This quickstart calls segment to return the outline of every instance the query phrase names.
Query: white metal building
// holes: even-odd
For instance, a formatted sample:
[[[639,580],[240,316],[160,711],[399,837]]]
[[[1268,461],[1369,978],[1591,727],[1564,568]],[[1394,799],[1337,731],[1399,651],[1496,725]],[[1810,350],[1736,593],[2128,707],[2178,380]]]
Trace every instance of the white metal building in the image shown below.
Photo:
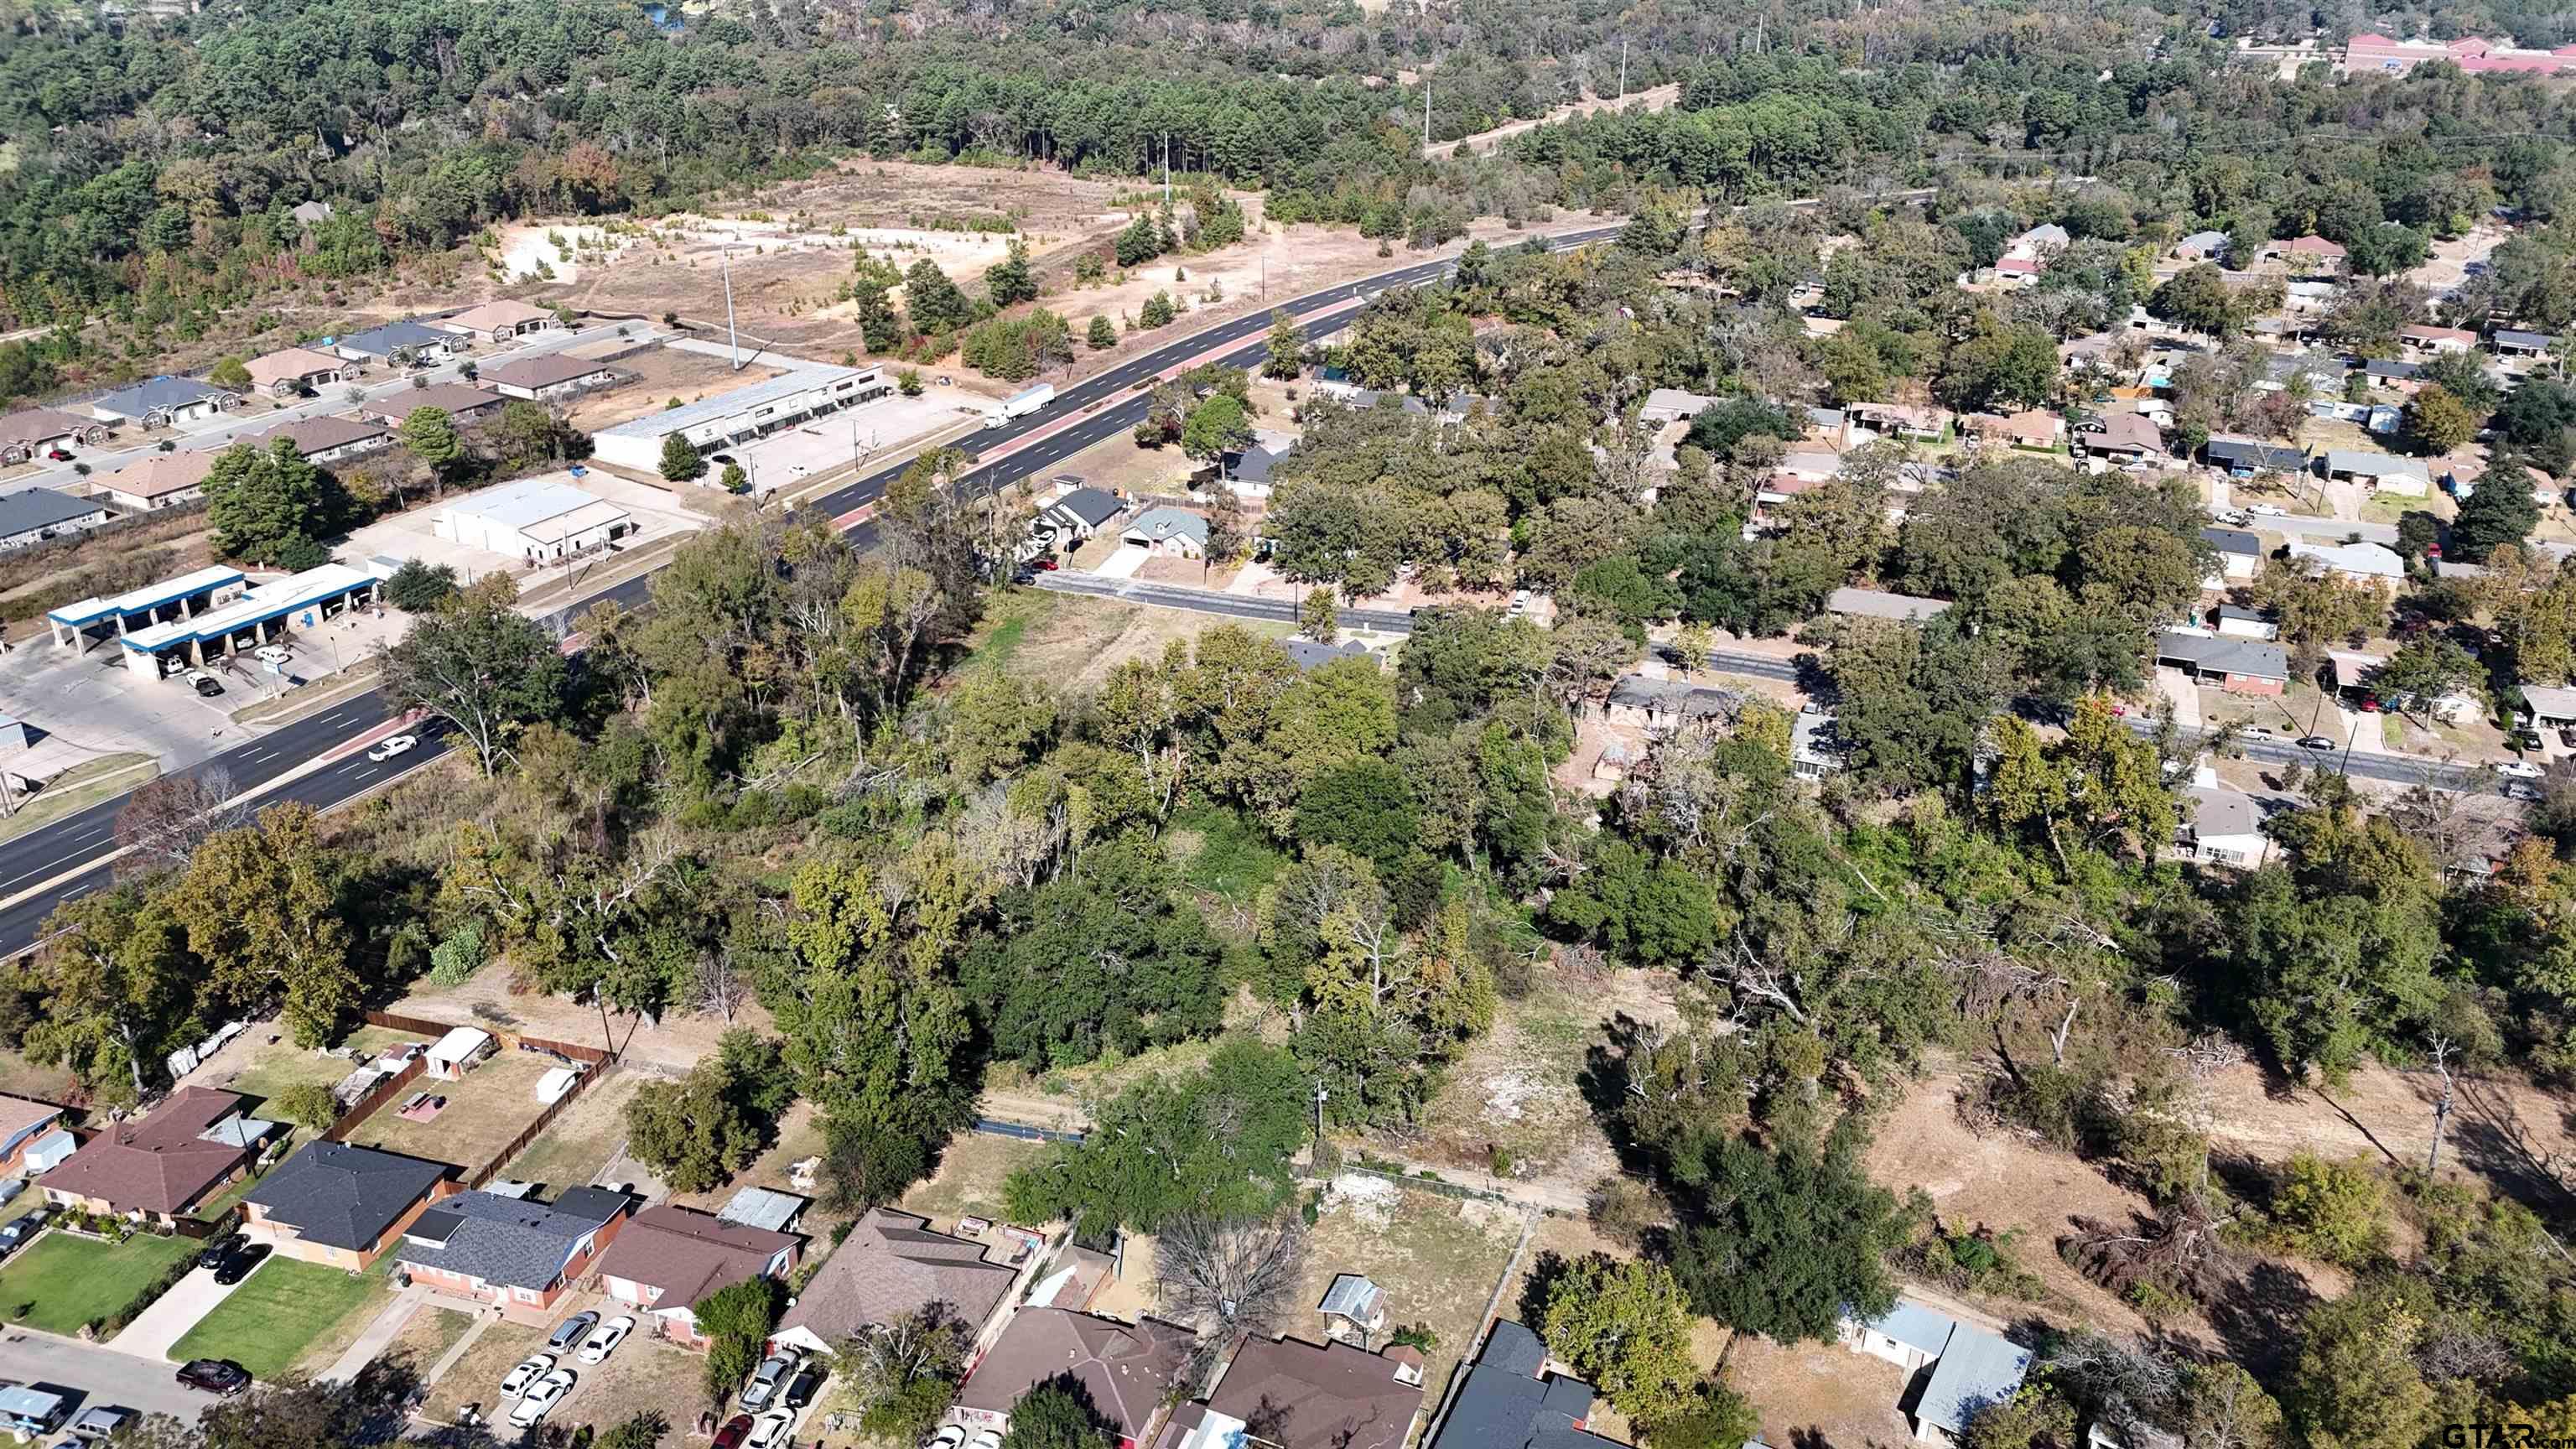
[[[611,427],[594,435],[594,454],[600,461],[647,474],[659,471],[665,439],[677,432],[702,454],[757,439],[814,417],[889,395],[893,389],[880,367],[850,368],[799,362],[785,364],[773,356],[763,361],[793,368],[788,373]]]
[[[120,640],[127,668],[147,678],[157,678],[172,670],[203,665],[209,656],[219,657],[263,643],[293,627],[309,628],[376,598],[379,586],[391,569],[374,560],[357,567],[333,563],[253,587],[232,602],[188,616],[124,633]]]
[[[565,474],[554,474],[507,483],[468,496],[444,507],[432,523],[438,538],[528,561],[559,559],[625,537],[637,530],[629,512],[572,485]]]

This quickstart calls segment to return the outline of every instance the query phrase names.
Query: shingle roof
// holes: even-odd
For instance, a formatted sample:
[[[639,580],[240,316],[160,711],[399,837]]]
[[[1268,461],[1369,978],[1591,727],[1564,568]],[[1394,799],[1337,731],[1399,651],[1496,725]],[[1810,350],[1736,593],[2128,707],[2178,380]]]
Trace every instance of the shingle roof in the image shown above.
[[[103,506],[95,500],[74,498],[51,488],[37,487],[0,497],[0,538],[36,530],[103,512]]]
[[[503,327],[515,327],[538,321],[553,321],[555,313],[550,309],[508,299],[501,299],[483,303],[437,321],[432,325],[459,331],[483,332]]]
[[[208,398],[229,401],[235,397],[232,391],[198,379],[158,376],[102,395],[92,404],[97,408],[126,417],[141,418],[156,409],[186,406]]]
[[[663,1290],[652,1306],[658,1309],[689,1308],[723,1287],[761,1275],[772,1260],[799,1242],[793,1235],[724,1221],[713,1215],[668,1204],[657,1204],[635,1215],[597,1261],[596,1271]]]
[[[928,1230],[927,1219],[878,1207],[862,1218],[824,1264],[779,1324],[780,1333],[801,1328],[826,1344],[836,1343],[867,1326],[899,1322],[935,1304],[971,1329],[981,1325],[1016,1278],[1014,1268],[984,1261],[981,1244]]]
[[[2157,656],[2159,660],[2180,660],[2203,672],[2217,672],[2257,678],[2287,680],[2289,671],[2286,653],[2277,644],[2169,629],[2158,636]]]
[[[340,369],[351,365],[344,358],[296,345],[250,359],[245,365],[253,384],[265,387],[281,382],[298,380],[316,373],[337,373]]]
[[[473,413],[505,401],[500,394],[474,387],[450,383],[399,391],[371,401],[365,405],[365,410],[380,416],[405,419],[413,412],[425,407],[438,407],[458,416]]]
[[[1590,1386],[1574,1379],[1537,1377],[1547,1357],[1544,1345],[1523,1325],[1504,1319],[1495,1324],[1486,1346],[1453,1399],[1432,1449],[1617,1449],[1617,1442],[1575,1427],[1589,1416],[1593,1395]]]
[[[162,1213],[178,1212],[241,1165],[248,1153],[238,1145],[208,1140],[204,1135],[223,1119],[239,1112],[244,1099],[230,1092],[194,1086],[181,1088],[141,1117],[110,1127],[38,1180],[41,1187],[75,1196],[106,1201],[121,1211],[140,1210]]]
[[[1829,612],[1895,620],[1926,620],[1951,607],[1944,601],[1852,587],[1836,588],[1827,598],[1827,608]]]
[[[1122,1438],[1139,1438],[1188,1361],[1194,1337],[1188,1330],[1149,1318],[1135,1325],[1056,1308],[1026,1308],[1018,1312],[961,1387],[956,1403],[962,1408],[1005,1414],[1030,1388],[1061,1375],[1069,1375],[1088,1391],[1094,1407]]]
[[[0,1094],[0,1143],[5,1143],[59,1117],[64,1109],[56,1105],[12,1095]]]
[[[2194,787],[2185,792],[2193,803],[2191,830],[2196,838],[2249,835],[2258,832],[2261,815],[2259,804],[2248,794],[2220,788]]]
[[[1236,1356],[1207,1402],[1214,1411],[1264,1427],[1263,1442],[1287,1449],[1401,1449],[1424,1394],[1421,1385],[1396,1382],[1394,1362],[1344,1342],[1319,1346],[1292,1339],[1249,1342]]]
[[[2303,470],[2308,457],[2304,451],[2293,447],[2269,444],[2250,438],[2212,436],[2205,444],[2204,450],[2211,463],[2292,472]]]
[[[1177,538],[1202,546],[1206,544],[1208,533],[1208,520],[1202,516],[1171,507],[1160,507],[1144,513],[1128,525],[1125,531],[1126,536],[1142,536],[1155,544]]]
[[[2163,451],[2162,433],[2152,418],[2133,412],[2114,412],[2101,415],[2088,446],[2098,449],[2124,448],[2159,453]]]
[[[1059,510],[1082,521],[1086,526],[1097,528],[1121,512],[1124,506],[1116,497],[1100,489],[1084,487],[1075,489],[1048,507],[1052,510]]]
[[[2220,553],[2244,556],[2260,556],[2262,549],[2259,537],[2251,531],[2217,527],[2210,527],[2200,530],[2201,537]]]
[[[616,1214],[567,1194],[552,1206],[475,1189],[443,1199],[406,1230],[406,1242],[396,1253],[399,1260],[507,1286],[544,1290],[557,1282],[579,1239],[603,1226]]]
[[[2361,449],[2330,449],[2327,454],[2327,469],[2330,474],[2347,473],[2375,477],[2398,477],[2429,483],[2429,475],[2425,464],[2420,460],[2400,458],[2380,451]]]
[[[511,360],[479,369],[478,378],[483,383],[538,389],[609,371],[607,363],[556,352]]]
[[[2545,350],[2554,344],[2555,338],[2548,334],[2516,329],[2498,329],[2493,334],[2493,341],[2498,344]]]
[[[0,414],[0,444],[31,443],[45,439],[76,435],[91,429],[105,427],[96,418],[78,415],[52,408],[38,407]]]
[[[2288,547],[2288,555],[2293,560],[2312,560],[2333,571],[2379,578],[2402,578],[2405,572],[2403,561],[2394,551],[2383,545],[2367,541],[2328,546],[2294,543]]]
[[[265,1177],[245,1198],[264,1209],[268,1217],[296,1229],[302,1240],[349,1250],[368,1249],[417,1201],[453,1170],[446,1164],[335,1142],[311,1143]]]
[[[429,345],[450,345],[454,339],[448,334],[409,320],[401,320],[337,338],[331,345],[347,348],[377,356],[391,356],[397,349]]]
[[[299,455],[308,456],[334,448],[385,436],[390,430],[380,422],[334,416],[323,416],[295,420],[242,436],[237,440],[264,449],[274,440],[283,437],[294,443]]]
[[[109,475],[103,481],[103,486],[113,491],[150,499],[202,485],[219,455],[218,450],[207,449],[152,454]]]
[[[1292,663],[1301,671],[1309,671],[1346,658],[1366,656],[1369,650],[1355,639],[1338,646],[1329,646],[1305,639],[1292,637],[1281,641]]]
[[[1609,705],[1678,713],[1693,718],[1732,718],[1740,708],[1744,698],[1736,692],[1692,684],[1681,680],[1652,678],[1641,675],[1627,675],[1616,682],[1606,698]]]

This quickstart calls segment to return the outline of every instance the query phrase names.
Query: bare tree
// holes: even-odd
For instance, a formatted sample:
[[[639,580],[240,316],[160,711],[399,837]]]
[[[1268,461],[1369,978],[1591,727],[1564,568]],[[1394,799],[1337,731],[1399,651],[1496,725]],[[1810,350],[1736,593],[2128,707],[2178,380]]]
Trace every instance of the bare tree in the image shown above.
[[[114,837],[123,854],[116,863],[117,874],[127,876],[184,868],[199,845],[212,835],[247,824],[249,809],[239,801],[228,771],[217,765],[202,771],[158,777],[135,790],[114,821]]]
[[[734,953],[729,944],[720,944],[713,949],[701,953],[695,969],[693,984],[698,1008],[706,1014],[720,1017],[729,1025],[734,1022],[736,1013],[749,995],[749,986],[734,959]]]
[[[2441,1089],[2434,1107],[2432,1140],[2428,1156],[2427,1178],[2436,1177],[2448,1118],[2454,1106],[2454,1078],[2451,1064],[2456,1048],[2446,1035],[2436,1034],[2428,1042],[2428,1054],[2432,1068],[2439,1078]]]
[[[1212,1365],[1214,1354],[1237,1335],[1271,1336],[1297,1304],[1305,1245],[1304,1227],[1294,1216],[1282,1215],[1265,1219],[1214,1219],[1190,1215],[1168,1225],[1157,1240],[1155,1259],[1156,1290],[1162,1315],[1199,1331],[1200,1370]]]

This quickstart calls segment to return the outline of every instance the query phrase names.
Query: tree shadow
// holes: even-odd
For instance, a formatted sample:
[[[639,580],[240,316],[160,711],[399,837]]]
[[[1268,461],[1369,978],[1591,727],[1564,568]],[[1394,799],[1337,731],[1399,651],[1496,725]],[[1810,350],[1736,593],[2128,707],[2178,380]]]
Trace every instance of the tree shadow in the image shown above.
[[[2294,1358],[2299,1324],[2320,1300],[2304,1276],[2274,1261],[2257,1261],[2207,1305],[2206,1313],[2226,1355],[2261,1380],[2275,1383]]]
[[[2554,1156],[2534,1141],[2532,1129],[2503,1088],[2494,1081],[2463,1077],[2457,1079],[2446,1139],[2458,1162],[2487,1179],[2498,1191],[2547,1216],[2562,1213],[2576,1196],[2576,1185],[2555,1162]],[[2418,1082],[2415,1090],[2430,1111],[2439,1089],[2428,1082]]]

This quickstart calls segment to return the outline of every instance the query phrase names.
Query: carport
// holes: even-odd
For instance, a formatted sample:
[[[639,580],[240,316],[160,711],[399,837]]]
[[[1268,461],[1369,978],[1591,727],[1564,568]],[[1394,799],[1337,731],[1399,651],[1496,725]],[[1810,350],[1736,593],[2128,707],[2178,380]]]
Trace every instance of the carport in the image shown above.
[[[148,629],[170,620],[187,620],[226,604],[243,591],[245,576],[239,569],[215,566],[108,598],[93,597],[48,612],[47,617],[57,647],[77,647],[84,651],[92,644],[110,637],[122,638],[139,629]]]
[[[174,667],[202,666],[210,655],[219,657],[270,642],[272,631],[282,634],[289,625],[311,627],[361,604],[374,602],[384,576],[374,570],[333,563],[252,588],[237,601],[209,612],[124,635],[126,666],[147,678],[159,679]]]

